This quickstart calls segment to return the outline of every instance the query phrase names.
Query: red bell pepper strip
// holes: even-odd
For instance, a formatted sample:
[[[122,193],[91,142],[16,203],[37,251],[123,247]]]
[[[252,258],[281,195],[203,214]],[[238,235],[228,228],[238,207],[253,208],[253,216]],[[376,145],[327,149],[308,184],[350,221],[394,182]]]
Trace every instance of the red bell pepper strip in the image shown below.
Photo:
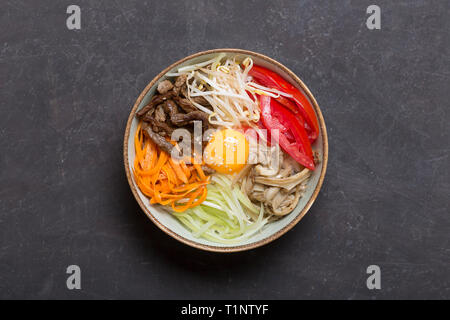
[[[292,112],[297,115],[300,113],[296,104],[286,97],[282,96],[277,97],[279,98],[275,98],[278,102],[287,108]]]
[[[317,138],[317,134],[315,132],[313,133],[310,127],[304,120],[302,115],[299,110],[299,109],[296,104],[289,99],[283,96],[279,96],[278,98],[275,98],[278,102],[288,109],[293,112],[298,119],[303,123],[308,135],[310,141],[312,145]]]
[[[281,147],[285,151],[296,161],[305,167],[311,170],[315,169],[311,145],[309,140],[303,123],[288,110],[269,96],[260,95],[259,99],[261,108],[261,115],[262,121],[265,127],[270,130],[279,130],[279,136],[271,134]]]
[[[248,74],[251,76],[263,85],[270,88],[276,89],[285,93],[293,96],[293,99],[297,105],[300,113],[311,131],[309,137],[312,142],[316,140],[319,134],[319,127],[317,118],[314,110],[311,104],[304,94],[278,74],[266,68],[257,65],[253,65]],[[289,99],[281,96],[278,101],[290,109],[293,107],[289,103]]]

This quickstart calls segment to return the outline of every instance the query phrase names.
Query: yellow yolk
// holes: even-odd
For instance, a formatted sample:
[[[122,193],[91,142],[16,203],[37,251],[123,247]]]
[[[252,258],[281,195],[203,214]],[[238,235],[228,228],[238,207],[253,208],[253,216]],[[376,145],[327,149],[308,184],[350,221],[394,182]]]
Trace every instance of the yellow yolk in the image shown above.
[[[220,173],[229,174],[240,171],[245,165],[247,161],[249,153],[249,144],[245,136],[241,132],[231,129],[224,129],[222,130],[217,130],[213,135],[204,152],[204,157],[206,164],[215,170]]]

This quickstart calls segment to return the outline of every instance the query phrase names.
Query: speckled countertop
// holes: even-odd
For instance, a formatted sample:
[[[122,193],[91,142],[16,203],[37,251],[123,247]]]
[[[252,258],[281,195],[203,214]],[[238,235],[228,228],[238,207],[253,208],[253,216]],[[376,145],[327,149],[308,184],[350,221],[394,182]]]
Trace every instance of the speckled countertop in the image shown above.
[[[329,298],[356,299],[389,298],[450,298],[450,225],[449,214],[450,174],[449,170],[450,140],[450,1],[375,1],[381,7],[381,30],[367,30],[366,9],[373,1],[77,1],[81,9],[81,31],[69,31],[66,26],[66,3],[47,0],[29,2],[1,0],[0,18],[0,298],[272,298],[276,299]],[[309,213],[296,227],[274,243],[253,251],[227,255],[198,251],[175,241],[155,227],[140,210],[129,189],[123,169],[122,142],[127,116],[138,94],[160,70],[184,56],[204,49],[232,47],[257,51],[280,61],[300,76],[315,95],[323,112],[329,133],[330,159],[323,189]],[[66,267],[74,263],[82,269],[82,289],[69,291],[66,287]],[[374,264],[381,267],[381,290],[368,290],[366,268]]]

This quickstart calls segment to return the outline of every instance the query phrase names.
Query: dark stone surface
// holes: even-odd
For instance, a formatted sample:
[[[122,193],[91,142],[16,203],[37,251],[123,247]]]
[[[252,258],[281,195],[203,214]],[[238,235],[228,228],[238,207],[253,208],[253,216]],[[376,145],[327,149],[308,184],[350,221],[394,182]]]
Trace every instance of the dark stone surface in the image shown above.
[[[449,245],[450,63],[450,1],[375,1],[382,8],[382,29],[370,32],[365,25],[366,9],[373,1],[273,1],[179,1],[75,1],[82,9],[82,30],[70,32],[66,27],[66,7],[73,2],[2,0],[0,14],[0,150],[0,298],[340,298],[344,299],[387,298],[450,298]],[[330,138],[330,161],[323,189],[308,215],[291,231],[274,243],[253,251],[235,254],[217,254],[198,251],[175,241],[155,227],[140,210],[128,188],[122,164],[122,142],[127,116],[138,94],[159,71],[178,59],[201,50],[221,47],[233,47],[253,50],[277,59],[298,74],[314,93],[324,114]],[[67,291],[65,268],[75,263],[82,268],[82,291]],[[370,292],[366,287],[366,267],[372,264],[380,265],[382,272],[382,290]]]

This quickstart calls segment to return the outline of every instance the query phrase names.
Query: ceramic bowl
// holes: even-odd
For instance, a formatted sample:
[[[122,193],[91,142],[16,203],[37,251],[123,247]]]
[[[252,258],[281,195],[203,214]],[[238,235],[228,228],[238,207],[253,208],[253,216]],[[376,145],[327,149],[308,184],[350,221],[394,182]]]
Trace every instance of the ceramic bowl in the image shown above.
[[[124,139],[124,162],[127,179],[133,194],[145,214],[163,231],[174,238],[186,244],[199,249],[218,252],[234,252],[252,249],[266,244],[278,238],[294,227],[306,214],[317,197],[325,176],[328,158],[328,142],[325,123],[319,107],[313,95],[303,82],[290,70],[280,63],[264,55],[250,51],[235,49],[215,49],[194,54],[179,60],[165,69],[153,79],[149,83],[138,97],[130,113],[126,127]],[[155,91],[158,83],[166,78],[167,72],[175,72],[179,67],[208,60],[220,53],[224,53],[228,55],[240,55],[253,57],[254,63],[268,68],[278,73],[302,91],[310,100],[315,110],[320,125],[320,135],[312,148],[319,153],[321,161],[309,180],[307,189],[294,211],[281,219],[266,225],[261,232],[239,243],[223,245],[200,238],[194,237],[189,230],[179,223],[172,215],[149,203],[148,198],[141,193],[134,180],[132,169],[135,157],[135,152],[133,140],[138,123],[135,113],[149,102]]]

